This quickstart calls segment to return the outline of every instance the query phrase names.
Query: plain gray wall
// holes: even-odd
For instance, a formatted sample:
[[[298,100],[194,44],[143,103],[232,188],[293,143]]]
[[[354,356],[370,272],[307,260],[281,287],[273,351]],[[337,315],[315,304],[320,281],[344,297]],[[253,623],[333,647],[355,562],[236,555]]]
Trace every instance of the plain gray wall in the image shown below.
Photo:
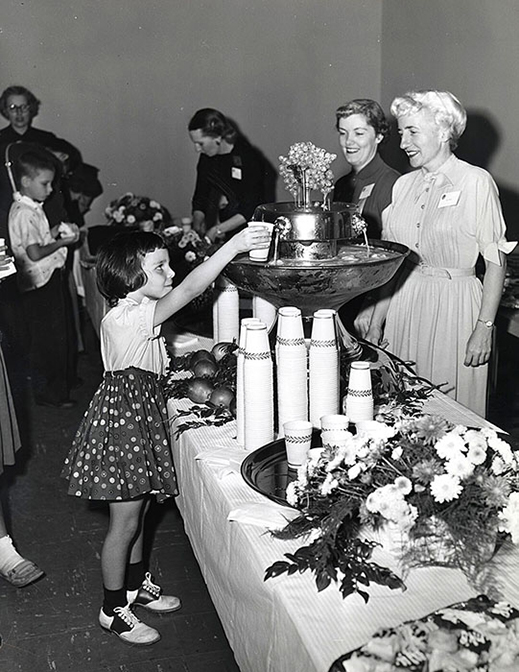
[[[105,221],[102,212],[108,202],[129,190],[158,199],[176,215],[189,215],[197,158],[187,133],[187,122],[199,107],[216,107],[236,120],[250,141],[261,149],[274,166],[294,141],[310,141],[338,153],[334,114],[336,107],[355,95],[378,97],[380,90],[381,55],[380,38],[382,7],[379,0],[112,0],[3,0],[0,16],[0,88],[15,83],[29,87],[42,101],[42,110],[33,125],[50,130],[74,143],[83,153],[85,161],[98,165],[105,192],[95,204],[88,222]],[[333,166],[337,175],[346,171],[342,155]],[[278,189],[280,198],[288,198],[282,187]]]
[[[105,190],[88,219],[92,223],[105,220],[102,213],[108,201],[129,190],[161,200],[176,215],[188,215],[197,159],[185,128],[190,117],[199,107],[215,106],[236,120],[249,139],[261,149],[274,166],[293,142],[308,140],[338,153],[334,122],[335,107],[353,97],[372,97],[380,100],[386,110],[394,96],[411,88],[443,87],[457,94],[476,120],[468,126],[464,150],[468,158],[485,163],[500,184],[511,230],[516,226],[518,180],[516,166],[519,149],[519,39],[519,3],[515,0],[176,0],[14,0],[3,0],[0,18],[0,88],[17,82],[33,90],[44,105],[34,125],[50,130],[79,146],[86,161],[98,165]],[[393,138],[389,155],[406,166]],[[346,169],[341,155],[332,166],[337,177]],[[278,198],[289,197],[279,184]]]
[[[518,173],[519,151],[519,2],[515,0],[383,0],[382,29],[382,81],[380,99],[385,109],[389,108],[392,98],[410,89],[429,88],[448,89],[458,96],[468,112],[468,125],[457,152],[462,158],[487,168],[497,181],[508,226],[508,237],[515,240],[519,239],[519,177]],[[401,152],[396,152],[395,159],[402,161]]]

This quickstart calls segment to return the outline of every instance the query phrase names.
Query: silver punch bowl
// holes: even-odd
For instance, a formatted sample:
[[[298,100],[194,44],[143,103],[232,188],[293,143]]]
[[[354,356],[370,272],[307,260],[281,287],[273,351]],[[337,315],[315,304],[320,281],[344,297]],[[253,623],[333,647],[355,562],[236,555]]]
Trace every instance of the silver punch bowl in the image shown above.
[[[359,238],[354,238],[353,220],[356,214],[356,206],[344,203],[333,203],[328,210],[317,206],[306,208],[297,208],[291,203],[276,203],[258,206],[254,214],[254,220],[274,223],[274,230],[267,262],[251,261],[247,254],[240,255],[225,268],[223,275],[240,289],[268,300],[277,307],[296,306],[300,308],[304,317],[309,318],[318,309],[331,308],[336,310],[355,297],[383,285],[392,278],[410,251],[406,246],[388,241],[370,240],[368,246]]]

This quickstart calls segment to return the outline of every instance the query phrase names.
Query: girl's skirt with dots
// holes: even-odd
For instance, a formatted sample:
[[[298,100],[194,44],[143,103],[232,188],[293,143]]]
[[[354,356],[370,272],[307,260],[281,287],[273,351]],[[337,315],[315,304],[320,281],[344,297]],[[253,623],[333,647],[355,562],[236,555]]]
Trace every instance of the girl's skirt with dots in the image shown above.
[[[83,418],[68,455],[61,475],[69,480],[68,494],[92,500],[125,501],[150,493],[156,494],[158,502],[178,494],[176,476],[171,452],[166,405],[157,374],[132,367],[121,371],[105,372],[103,380],[92,400]]]

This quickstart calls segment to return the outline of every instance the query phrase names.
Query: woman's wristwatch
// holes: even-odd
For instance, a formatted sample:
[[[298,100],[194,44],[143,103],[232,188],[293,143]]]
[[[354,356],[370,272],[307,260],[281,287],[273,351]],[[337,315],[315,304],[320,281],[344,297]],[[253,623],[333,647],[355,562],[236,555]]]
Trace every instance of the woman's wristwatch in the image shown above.
[[[489,328],[489,329],[494,327],[494,322],[490,320],[483,320],[478,318],[477,321],[485,325],[485,327]]]

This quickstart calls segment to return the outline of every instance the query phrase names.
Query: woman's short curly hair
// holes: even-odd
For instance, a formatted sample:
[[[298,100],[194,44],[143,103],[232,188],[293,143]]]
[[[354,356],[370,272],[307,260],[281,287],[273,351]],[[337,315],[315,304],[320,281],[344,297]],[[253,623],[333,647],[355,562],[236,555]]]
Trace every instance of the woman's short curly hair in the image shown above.
[[[451,93],[447,91],[429,90],[409,91],[402,96],[396,97],[391,104],[391,113],[396,118],[412,113],[416,113],[422,110],[427,110],[433,115],[435,123],[438,127],[447,131],[451,150],[455,149],[458,141],[465,129],[467,117],[466,111],[459,100]]]
[[[340,120],[355,114],[360,114],[364,116],[369,124],[374,128],[376,135],[382,135],[382,143],[386,142],[390,134],[390,127],[383,110],[379,103],[370,99],[354,99],[336,109],[336,130],[339,130],[339,124]]]
[[[34,95],[31,91],[24,87],[16,85],[13,85],[6,88],[2,93],[0,97],[0,113],[4,118],[9,119],[8,114],[8,100],[10,96],[19,95],[25,97],[29,106],[29,110],[31,115],[31,119],[38,115],[41,102]]]
[[[211,108],[204,108],[197,111],[190,120],[188,126],[189,131],[200,130],[204,136],[215,138],[220,137],[231,144],[234,144],[239,134],[239,132],[234,122],[226,117],[218,110]]]
[[[148,232],[136,231],[119,233],[99,247],[96,260],[97,280],[97,285],[100,292],[108,301],[110,306],[115,306],[119,300],[125,297],[131,292],[141,288],[147,281],[147,277],[142,267],[142,262],[146,254],[159,249],[166,249],[166,245],[163,239],[154,233]]]

